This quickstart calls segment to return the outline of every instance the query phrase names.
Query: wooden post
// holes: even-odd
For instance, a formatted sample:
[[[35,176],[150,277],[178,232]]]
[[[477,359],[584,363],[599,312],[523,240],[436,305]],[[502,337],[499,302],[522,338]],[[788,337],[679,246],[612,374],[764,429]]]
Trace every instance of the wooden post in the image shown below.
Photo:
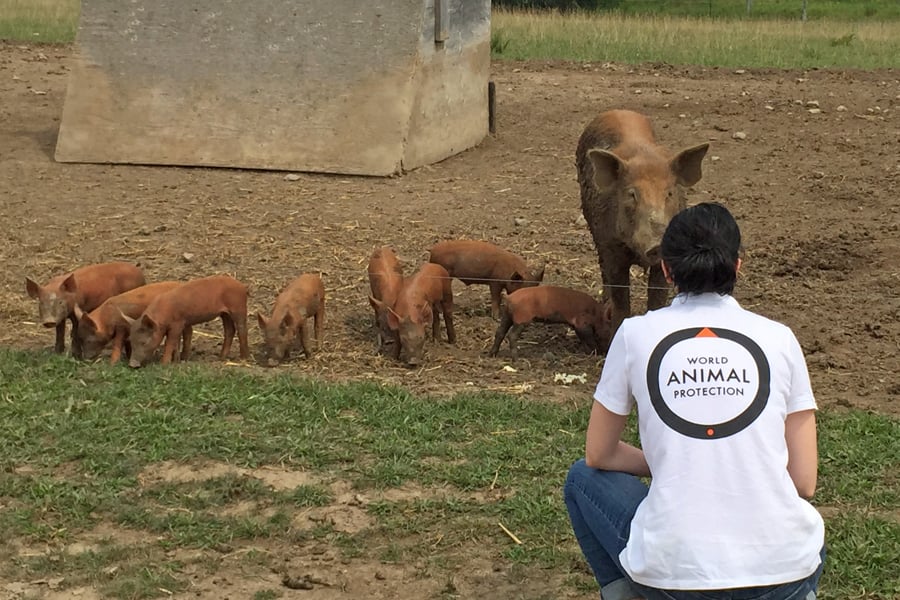
[[[747,16],[751,16],[753,0],[746,0],[746,12]]]
[[[802,14],[801,19],[804,23],[807,19],[807,0],[803,0],[802,5]]]

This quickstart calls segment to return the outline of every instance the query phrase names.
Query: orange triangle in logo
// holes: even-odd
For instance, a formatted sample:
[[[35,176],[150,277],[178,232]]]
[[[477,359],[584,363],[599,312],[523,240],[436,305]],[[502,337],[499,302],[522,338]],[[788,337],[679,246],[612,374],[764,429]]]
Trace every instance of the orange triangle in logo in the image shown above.
[[[718,336],[712,331],[708,328],[704,327],[695,337],[700,338],[704,337],[708,337],[717,338]]]

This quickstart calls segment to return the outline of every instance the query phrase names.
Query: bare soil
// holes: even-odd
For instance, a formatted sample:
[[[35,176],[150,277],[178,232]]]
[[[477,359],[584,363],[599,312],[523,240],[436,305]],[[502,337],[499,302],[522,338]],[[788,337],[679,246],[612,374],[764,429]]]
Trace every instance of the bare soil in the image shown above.
[[[118,259],[140,262],[149,280],[184,279],[226,272],[251,285],[251,309],[268,311],[279,288],[302,272],[321,272],[326,283],[328,319],[322,349],[308,360],[299,355],[278,369],[329,380],[376,380],[439,396],[477,389],[524,394],[535,401],[568,402],[589,396],[603,359],[588,355],[565,327],[534,325],[522,336],[519,360],[511,364],[505,347],[496,359],[485,355],[495,335],[487,288],[454,282],[458,344],[430,343],[425,367],[410,370],[376,354],[366,274],[367,259],[376,245],[392,244],[411,274],[435,241],[456,238],[486,239],[548,265],[544,282],[597,292],[601,281],[587,226],[581,225],[573,152],[583,126],[602,110],[619,107],[643,111],[654,120],[660,140],[675,148],[711,141],[703,178],[690,194],[690,201],[717,200],[732,208],[744,232],[745,264],[736,297],[746,307],[790,325],[802,343],[820,406],[853,407],[900,415],[900,151],[900,71],[736,70],[658,65],[495,62],[498,132],[478,147],[434,165],[389,179],[302,174],[294,182],[277,172],[55,163],[53,154],[65,92],[70,47],[0,45],[0,261],[0,345],[50,352],[54,334],[36,324],[36,308],[23,289],[25,275],[41,280],[83,264]],[[333,582],[353,571],[382,587],[322,586],[310,598],[344,598],[363,590],[372,598],[437,596],[445,583],[408,568],[363,563],[322,567]],[[540,597],[559,581],[537,572],[512,575],[488,555],[454,581],[463,597]],[[217,580],[198,579],[191,597],[249,597],[241,569]],[[192,360],[220,366],[221,326],[217,322],[199,329]],[[585,374],[585,383],[561,384],[553,380],[556,374]],[[267,371],[253,360],[225,362],[225,367]],[[257,349],[262,339],[254,324],[250,344]],[[643,300],[635,273],[635,308]],[[403,588],[407,577],[421,587]]]

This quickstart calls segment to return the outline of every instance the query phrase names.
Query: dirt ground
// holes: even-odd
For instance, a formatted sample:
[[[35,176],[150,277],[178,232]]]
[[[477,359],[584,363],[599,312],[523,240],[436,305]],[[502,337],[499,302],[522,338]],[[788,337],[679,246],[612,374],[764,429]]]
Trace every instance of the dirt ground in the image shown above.
[[[116,259],[140,262],[149,280],[180,279],[228,272],[251,286],[251,310],[268,310],[279,288],[301,272],[322,271],[328,298],[328,320],[323,348],[309,360],[298,356],[279,368],[301,375],[336,380],[373,379],[439,395],[474,389],[525,394],[536,401],[564,402],[589,396],[602,360],[584,353],[576,338],[563,327],[533,326],[523,334],[519,360],[511,364],[505,347],[497,359],[486,356],[494,335],[487,288],[454,282],[458,344],[429,344],[426,366],[411,371],[375,354],[365,267],[375,245],[392,244],[411,274],[435,241],[454,238],[486,239],[547,265],[545,282],[596,292],[601,284],[596,257],[586,226],[581,224],[573,152],[583,126],[603,109],[622,107],[643,111],[656,122],[658,137],[673,148],[711,141],[703,178],[690,194],[690,201],[717,200],[732,208],[744,233],[745,265],[736,296],[743,305],[792,326],[802,344],[820,406],[855,407],[900,415],[900,124],[900,72],[735,70],[647,65],[495,62],[498,132],[473,150],[399,177],[382,179],[302,174],[293,182],[282,173],[188,168],[58,164],[52,158],[65,92],[69,47],[6,45],[0,45],[0,234],[0,345],[44,351],[52,347],[52,332],[36,325],[36,307],[23,291],[25,275],[41,280],[83,264]],[[212,323],[195,336],[196,360],[216,365],[222,328]],[[585,375],[585,382],[565,386],[553,380],[557,374]],[[251,345],[258,349],[261,338],[252,318]],[[254,361],[226,365],[263,371]],[[635,287],[635,307],[646,296]]]

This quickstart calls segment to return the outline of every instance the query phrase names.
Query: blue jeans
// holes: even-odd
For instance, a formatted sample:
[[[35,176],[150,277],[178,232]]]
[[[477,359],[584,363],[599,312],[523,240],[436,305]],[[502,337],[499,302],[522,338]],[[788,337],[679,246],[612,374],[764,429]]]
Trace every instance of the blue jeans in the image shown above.
[[[815,594],[825,561],[825,547],[821,552],[821,561],[818,570],[806,579],[778,585],[722,590],[687,591],[683,590],[663,590],[646,587],[631,580],[623,569],[618,557],[628,541],[631,521],[638,506],[648,493],[648,488],[639,478],[625,473],[599,470],[588,467],[582,458],[571,467],[564,487],[564,497],[574,532],[582,551],[600,586],[602,600],[631,600],[635,598],[650,600],[815,600]]]

